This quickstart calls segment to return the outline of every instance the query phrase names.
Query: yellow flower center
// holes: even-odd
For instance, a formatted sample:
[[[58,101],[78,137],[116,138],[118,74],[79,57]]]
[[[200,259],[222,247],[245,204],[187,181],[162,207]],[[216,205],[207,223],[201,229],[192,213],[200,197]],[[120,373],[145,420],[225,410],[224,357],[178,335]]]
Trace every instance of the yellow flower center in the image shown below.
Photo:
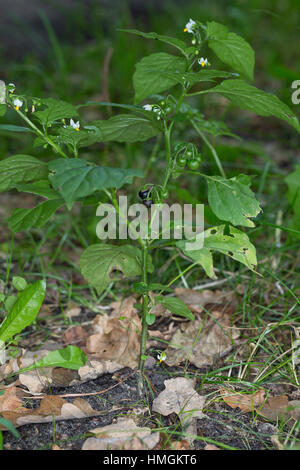
[[[16,106],[15,109],[18,110],[19,110],[19,106]]]
[[[76,131],[79,131],[79,127],[76,127]]]
[[[187,32],[187,28],[184,28],[184,32]]]

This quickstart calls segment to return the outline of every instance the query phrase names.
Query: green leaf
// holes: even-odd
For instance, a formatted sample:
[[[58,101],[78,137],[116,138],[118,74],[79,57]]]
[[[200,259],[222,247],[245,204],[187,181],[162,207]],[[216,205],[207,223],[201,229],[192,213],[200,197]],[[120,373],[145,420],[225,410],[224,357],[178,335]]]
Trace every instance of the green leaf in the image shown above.
[[[12,422],[0,416],[0,425],[7,428],[7,430],[11,432],[17,439],[21,439],[21,437],[19,433],[14,426]]]
[[[33,133],[32,129],[26,127],[20,126],[11,125],[5,124],[0,124],[0,131],[16,132],[20,133],[24,133],[30,132],[28,133]]]
[[[138,248],[131,245],[122,245],[120,246],[104,244],[96,244],[88,247],[83,253],[79,262],[82,274],[89,282],[93,286],[94,286],[99,294],[108,287],[111,281],[111,273],[116,270],[122,272],[124,276],[131,277],[141,275],[142,271],[141,252]],[[148,267],[149,265],[149,272],[153,271],[153,267],[149,256]]]
[[[26,371],[33,370],[40,368],[51,367],[59,367],[69,369],[78,370],[79,368],[84,366],[88,358],[84,352],[79,348],[75,346],[69,345],[63,349],[59,349],[51,352],[46,356],[40,360],[31,365],[18,371],[18,374]]]
[[[294,213],[294,219],[293,224],[296,228],[300,228],[300,165],[296,165],[295,171],[289,174],[284,180],[288,186],[287,198],[293,209]]]
[[[17,299],[17,296],[15,295],[11,295],[7,297],[5,301],[5,309],[9,312],[11,311]]]
[[[45,296],[46,284],[44,280],[42,280],[30,285],[23,291],[19,295],[11,310],[7,315],[0,327],[0,340],[6,342],[22,331],[25,328],[31,324],[35,319],[39,311]]]
[[[29,155],[15,155],[0,161],[0,192],[6,191],[11,189],[15,187],[18,183],[23,183],[48,177],[48,167],[46,163],[41,161],[34,157]]]
[[[255,60],[255,55],[254,51],[247,41],[246,41],[241,37],[234,33],[228,32],[226,27],[217,23],[213,22],[208,24],[208,37],[209,35],[208,45],[215,53],[221,61],[225,63],[252,81],[253,81],[254,66]]]
[[[40,204],[32,209],[26,209],[18,208],[13,211],[11,216],[8,220],[9,228],[14,232],[18,232],[31,229],[32,227],[39,228],[43,227],[45,224],[53,214],[55,212],[66,203],[64,201],[62,198],[44,201]]]
[[[227,80],[223,82],[215,87],[205,91],[205,93],[215,92],[220,94],[242,109],[248,110],[262,116],[274,116],[287,122],[300,132],[300,125],[295,115],[287,105],[280,101],[278,97],[272,94],[260,90],[253,86],[248,84],[242,80],[235,79],[237,80]]]
[[[38,195],[44,197],[48,199],[59,199],[60,197],[59,193],[52,188],[49,183],[48,179],[46,180],[42,180],[31,183],[25,184],[19,184],[15,185],[15,187],[18,191],[25,192]]]
[[[181,240],[176,243],[179,249],[186,255],[194,261],[200,264],[204,269],[207,275],[212,278],[216,278],[213,268],[213,264],[212,251],[217,251],[231,257],[236,260],[245,265],[252,271],[257,264],[256,253],[255,247],[251,243],[247,235],[243,232],[229,225],[229,235],[224,234],[226,225],[221,225],[210,228],[204,232],[204,245],[202,249],[196,250],[187,249],[186,244],[191,242],[191,240],[187,241]]]
[[[23,291],[27,286],[27,281],[23,278],[19,276],[14,276],[12,280],[12,284],[15,288],[15,289],[19,291]]]
[[[188,89],[197,83],[210,81],[214,82],[216,78],[217,79],[222,78],[233,78],[239,74],[223,71],[210,69],[208,70],[201,70],[197,72],[172,72],[174,73],[162,72],[164,77],[168,77],[175,81],[175,80],[183,85],[188,81]]]
[[[161,52],[162,53],[157,53],[144,57],[141,61],[136,64],[136,70],[133,76],[133,81],[135,93],[135,98],[134,100],[135,104],[139,102],[153,94],[162,92],[177,84],[179,82],[170,76],[164,76],[164,72],[170,74],[177,73],[181,74],[186,71],[187,63],[184,58]]]
[[[51,98],[47,98],[42,100],[42,105],[44,105],[46,109],[39,111],[41,110],[35,111],[34,115],[45,127],[49,126],[56,121],[65,118],[72,118],[78,116],[78,112],[75,106],[74,106],[69,103]]]
[[[156,126],[148,119],[128,114],[121,114],[106,120],[93,121],[90,126],[86,126],[86,129],[94,129],[97,133],[94,137],[94,142],[104,142],[108,141],[123,142],[132,142],[145,141],[157,135],[160,131],[159,127]],[[94,136],[90,136],[91,140]]]
[[[6,113],[7,108],[6,104],[0,104],[0,117],[4,116]]]
[[[52,185],[61,195],[67,204],[68,208],[71,208],[73,203],[80,198],[90,195],[95,191],[111,188],[118,189],[126,183],[131,183],[134,177],[142,177],[144,173],[140,170],[93,166],[82,160],[76,159],[58,159],[49,163],[49,169],[54,173],[48,176]]]
[[[176,38],[171,37],[163,35],[160,35],[154,32],[146,33],[140,31],[135,29],[120,29],[117,31],[125,32],[137,35],[143,37],[147,39],[155,39],[173,46],[179,50],[183,53],[186,48],[186,44],[182,41]]]
[[[173,297],[156,296],[154,300],[155,300],[155,303],[159,303],[176,315],[186,318],[192,321],[194,320],[194,316],[190,310],[182,300],[178,298],[174,297]]]
[[[248,177],[244,175],[238,175],[240,176],[228,179],[218,176],[206,176],[208,187],[208,202],[215,215],[221,220],[228,221],[235,225],[240,225],[248,227],[253,227],[256,225],[249,219],[252,217],[256,217],[261,210],[259,204],[250,188],[250,182]]]

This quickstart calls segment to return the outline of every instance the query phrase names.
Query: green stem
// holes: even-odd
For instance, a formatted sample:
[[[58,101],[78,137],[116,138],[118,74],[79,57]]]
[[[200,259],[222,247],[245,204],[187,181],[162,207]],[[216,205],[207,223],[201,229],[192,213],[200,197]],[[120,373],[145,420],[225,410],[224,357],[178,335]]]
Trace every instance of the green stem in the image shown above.
[[[209,141],[202,132],[197,125],[192,119],[191,122],[193,126],[197,132],[201,137],[205,143],[209,148],[214,158],[220,172],[223,177],[226,178],[226,175],[220,160],[218,156],[216,151]]]
[[[24,113],[19,110],[15,110],[19,115],[33,130],[36,134],[45,140],[48,144],[52,146],[56,153],[60,154],[63,158],[69,158],[67,154],[56,144],[52,140],[49,136],[45,135]]]
[[[146,292],[142,297],[142,327],[140,345],[140,354],[139,369],[142,374],[144,371],[145,357],[146,351],[146,347],[148,328],[147,320],[148,308],[148,295]],[[147,283],[148,258],[148,247],[146,243],[145,243],[142,250],[142,282]]]

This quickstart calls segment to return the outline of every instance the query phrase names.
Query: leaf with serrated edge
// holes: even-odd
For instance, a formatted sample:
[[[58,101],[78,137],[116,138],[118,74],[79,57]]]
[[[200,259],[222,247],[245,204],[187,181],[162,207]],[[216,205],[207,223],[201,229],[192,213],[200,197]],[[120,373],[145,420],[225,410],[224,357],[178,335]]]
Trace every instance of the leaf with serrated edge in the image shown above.
[[[83,253],[80,259],[80,266],[82,274],[96,289],[99,294],[108,287],[111,281],[110,276],[113,270],[121,271],[125,277],[131,277],[140,275],[142,271],[141,264],[141,253],[138,248],[130,245],[122,245],[120,246],[104,244],[96,244],[88,247]],[[148,263],[148,269],[151,273],[153,269],[150,256],[149,258]]]
[[[262,116],[273,116],[286,121],[297,130],[300,132],[300,125],[295,115],[289,107],[276,96],[270,93],[268,93],[248,84],[244,81],[239,79],[229,80],[224,81],[219,85],[208,90],[205,90],[205,93],[219,93],[233,103],[242,109],[248,110]]]
[[[130,183],[134,177],[142,177],[144,173],[140,170],[94,166],[88,164],[86,161],[77,159],[58,159],[49,163],[49,170],[54,173],[49,175],[49,179],[55,190],[57,190],[66,202],[69,209],[71,208],[73,203],[80,198],[88,196],[97,191],[110,188],[114,188],[118,189],[125,184]]]
[[[170,74],[177,73],[181,73],[185,72],[187,64],[186,60],[184,58],[161,52],[162,53],[157,53],[144,57],[141,61],[136,64],[136,70],[133,76],[133,81],[135,92],[135,104],[150,96],[150,95],[162,92],[172,87],[178,83],[177,80],[169,76],[165,77],[164,73]]]
[[[224,235],[225,225],[221,225],[210,228],[204,232],[204,245],[202,249],[198,250],[186,250],[186,243],[191,243],[192,240],[187,241],[181,240],[176,243],[177,247],[184,252],[184,254],[202,266],[209,277],[214,278],[216,277],[213,270],[213,265],[212,252],[217,251],[231,257],[236,260],[245,265],[254,272],[254,268],[257,264],[256,253],[255,247],[251,243],[247,235],[243,232],[229,225],[229,235]]]
[[[258,202],[255,198],[254,194],[249,187],[248,177],[244,175],[238,175],[240,176],[227,179],[220,176],[207,177],[208,191],[208,199],[210,207],[216,216],[221,220],[229,221],[234,225],[240,225],[248,227],[253,227],[256,225],[249,219],[252,217],[256,217],[261,210]]]
[[[5,159],[0,162],[0,192],[6,191],[11,189],[15,187],[18,183],[26,183],[35,180],[48,178],[48,169],[47,164],[32,156],[19,154]]]

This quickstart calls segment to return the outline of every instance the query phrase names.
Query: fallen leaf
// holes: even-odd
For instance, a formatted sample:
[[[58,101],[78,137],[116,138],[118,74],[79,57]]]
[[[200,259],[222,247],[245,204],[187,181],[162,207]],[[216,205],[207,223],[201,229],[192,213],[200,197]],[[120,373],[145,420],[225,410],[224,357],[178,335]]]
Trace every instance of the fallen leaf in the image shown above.
[[[232,342],[238,338],[239,334],[238,330],[231,328],[231,314],[227,312],[223,312],[216,309],[211,312],[211,317],[203,320],[198,318],[192,322],[181,323],[180,326],[173,336],[170,344],[165,351],[166,355],[166,363],[170,366],[178,365],[187,359],[197,367],[201,367],[204,365],[212,365],[216,359],[225,355],[232,349]]]
[[[231,304],[236,303],[236,299],[235,292],[233,291],[210,290],[206,289],[200,291],[191,289],[179,288],[175,288],[175,296],[182,300],[188,307],[192,312],[196,313],[200,313],[203,311],[203,307],[208,304],[222,304],[229,303]]]
[[[265,398],[265,393],[264,389],[259,389],[254,393],[250,394],[246,394],[235,392],[231,390],[219,387],[220,392],[225,403],[234,409],[238,407],[243,411],[246,412],[254,411],[255,409],[260,407],[263,403]]]
[[[137,367],[139,360],[139,352],[140,348],[139,341],[139,336],[141,329],[141,323],[134,305],[137,300],[133,296],[126,299],[122,302],[115,302],[111,304],[114,310],[109,316],[106,314],[95,317],[92,328],[94,333],[86,340],[86,351],[89,357],[105,360],[110,360],[131,368]]]
[[[82,450],[118,450],[122,449],[131,450],[144,450],[151,449],[159,442],[160,436],[159,432],[151,433],[151,429],[146,427],[138,427],[132,419],[122,418],[118,418],[117,423],[116,423],[100,428],[93,429],[89,431],[97,436],[89,438],[83,444]]]
[[[211,450],[216,451],[217,449],[217,451],[221,449],[216,446],[212,444],[207,444],[204,448],[204,450]]]
[[[196,419],[202,418],[205,416],[202,411],[206,399],[204,396],[200,396],[194,389],[195,381],[192,379],[188,379],[181,377],[177,377],[179,378],[164,380],[165,390],[160,393],[158,397],[153,400],[152,411],[158,412],[164,416],[168,416],[172,413],[176,413],[179,417],[181,423],[187,434],[196,434]],[[187,435],[188,442],[192,442],[193,438],[189,439]]]

